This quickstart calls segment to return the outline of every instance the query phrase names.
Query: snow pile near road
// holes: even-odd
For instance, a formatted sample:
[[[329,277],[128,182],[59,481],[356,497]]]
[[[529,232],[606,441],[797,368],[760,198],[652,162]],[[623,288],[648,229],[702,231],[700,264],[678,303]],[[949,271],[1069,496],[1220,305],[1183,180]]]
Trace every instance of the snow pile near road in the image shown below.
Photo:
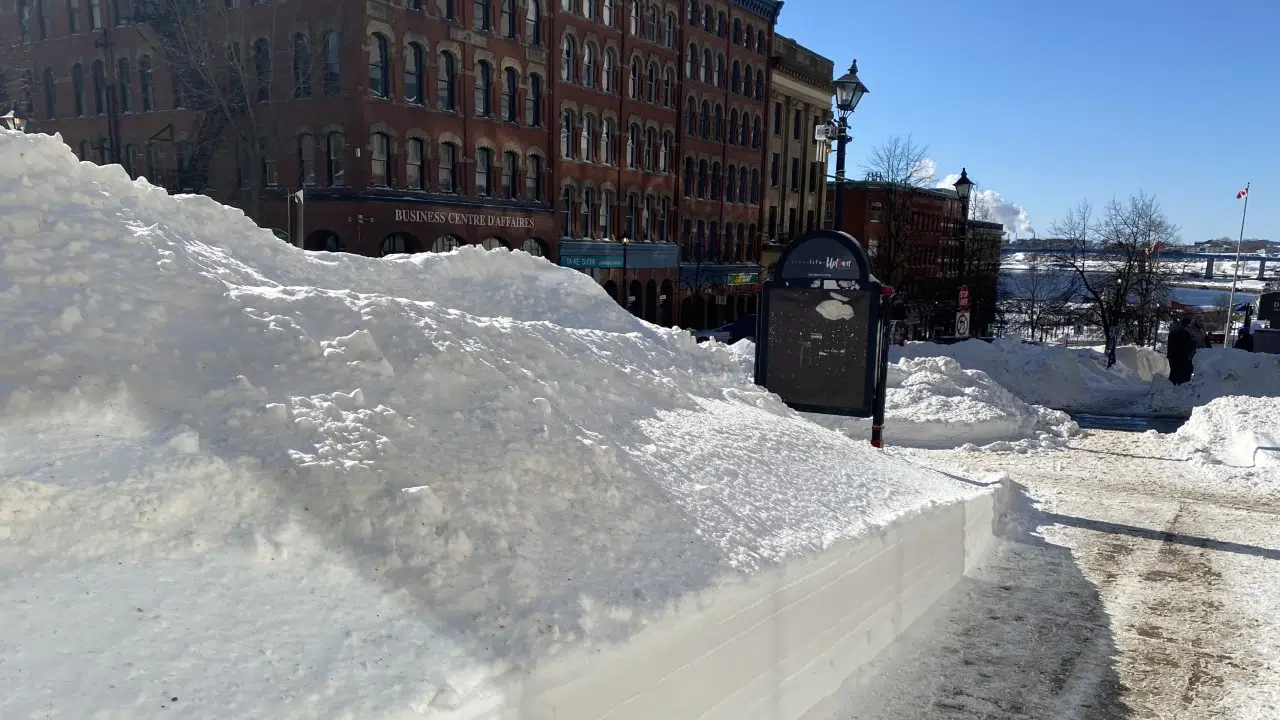
[[[1157,378],[1153,383],[1149,405],[1153,411],[1167,413],[1190,412],[1195,408],[1209,404],[1215,399],[1236,396],[1259,397],[1263,398],[1280,396],[1280,355],[1249,352],[1232,348],[1199,349],[1194,356],[1194,372],[1191,380],[1180,386],[1173,386],[1164,378]]]
[[[1145,381],[1150,381],[1158,376],[1169,377],[1169,364],[1166,356],[1150,348],[1130,345],[1116,347],[1116,358],[1118,363],[1124,366]],[[1101,354],[1104,350],[1104,346],[1093,350]]]
[[[925,342],[913,342],[891,348],[891,358],[951,357],[967,370],[981,370],[999,385],[1028,403],[1067,410],[1109,410],[1115,412],[1132,411],[1132,406],[1149,386],[1138,374],[1120,365],[1107,369],[1105,355],[1086,349],[1069,349],[1027,344],[1014,339],[998,338],[990,343],[973,339],[949,345]]]
[[[746,585],[765,593],[789,561],[868,534],[927,506],[975,498],[985,492],[900,461],[808,422],[750,383],[736,354],[699,349],[687,333],[651,327],[619,309],[589,277],[519,253],[473,249],[385,260],[295,251],[233,210],[200,196],[176,198],[125,175],[121,168],[79,163],[56,138],[1,132],[0,142],[0,312],[5,362],[0,364],[0,628],[0,717],[474,717],[495,715],[537,700],[518,684],[546,659],[583,656],[661,630],[684,612],[723,608],[723,597]],[[684,629],[685,648],[703,636]]]
[[[1194,410],[1189,419],[1171,439],[1183,452],[1186,457],[1240,467],[1265,467],[1280,468],[1280,404],[1280,397],[1220,397]]]
[[[929,449],[978,449],[1009,451],[1061,446],[1069,438],[1079,433],[1079,426],[1062,412],[1028,404],[994,382],[985,372],[963,369],[954,359],[943,357],[908,358],[889,365],[885,414],[885,440],[887,444]],[[815,421],[859,438],[869,437],[870,421],[809,415]]]

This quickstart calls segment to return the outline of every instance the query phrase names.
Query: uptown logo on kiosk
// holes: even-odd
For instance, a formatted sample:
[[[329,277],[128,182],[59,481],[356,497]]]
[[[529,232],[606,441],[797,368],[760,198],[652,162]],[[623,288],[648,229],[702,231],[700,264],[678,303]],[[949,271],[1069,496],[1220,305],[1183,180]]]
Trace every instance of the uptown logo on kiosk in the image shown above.
[[[494,214],[465,213],[403,209],[397,208],[394,212],[394,221],[401,222],[444,224],[483,227],[524,229],[534,229],[534,219],[527,217],[498,215]]]

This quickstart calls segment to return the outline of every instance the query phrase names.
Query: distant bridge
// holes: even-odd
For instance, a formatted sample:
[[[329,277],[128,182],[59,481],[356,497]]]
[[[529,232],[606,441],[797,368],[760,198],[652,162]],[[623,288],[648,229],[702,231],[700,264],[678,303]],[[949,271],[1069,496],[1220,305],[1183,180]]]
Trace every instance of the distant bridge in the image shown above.
[[[1211,280],[1214,276],[1214,262],[1221,260],[1235,261],[1236,253],[1210,253],[1161,250],[1157,255],[1163,260],[1193,261],[1205,261],[1204,277]],[[1075,254],[1101,256],[1119,256],[1124,253],[1112,250],[1091,248],[1076,249],[1068,248],[1027,248],[1005,247],[1001,249],[1001,254],[1006,256],[1020,254],[1055,255],[1062,256]],[[1280,258],[1270,258],[1258,255],[1240,254],[1241,272],[1248,263],[1258,263],[1257,280],[1265,279],[1266,264],[1270,261],[1280,262]]]

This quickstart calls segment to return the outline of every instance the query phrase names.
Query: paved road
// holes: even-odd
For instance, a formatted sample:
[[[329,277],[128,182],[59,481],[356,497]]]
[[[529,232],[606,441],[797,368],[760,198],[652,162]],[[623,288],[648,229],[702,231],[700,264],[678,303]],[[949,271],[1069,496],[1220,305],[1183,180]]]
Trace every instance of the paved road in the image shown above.
[[[853,683],[809,716],[812,720],[1043,719],[1259,720],[1280,717],[1280,476],[1267,478],[1252,471],[1207,468],[1167,458],[1166,440],[1153,434],[1096,432],[1064,452],[1023,455],[923,453],[918,460],[955,474],[983,480],[985,471],[1001,470],[1025,487],[1024,503],[999,555],[946,607],[940,608],[866,678]]]

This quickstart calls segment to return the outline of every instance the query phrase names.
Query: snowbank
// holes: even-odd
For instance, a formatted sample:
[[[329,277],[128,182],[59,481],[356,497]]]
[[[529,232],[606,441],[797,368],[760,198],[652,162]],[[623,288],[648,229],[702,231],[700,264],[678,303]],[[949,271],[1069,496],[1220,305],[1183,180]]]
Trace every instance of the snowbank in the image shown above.
[[[866,552],[897,522],[940,515],[952,518],[910,551],[937,560],[949,544],[975,551],[990,532],[992,492],[910,465],[808,422],[748,382],[738,353],[698,347],[687,333],[651,327],[620,310],[589,277],[519,253],[475,249],[386,260],[295,251],[236,212],[201,196],[174,198],[111,167],[79,163],[55,137],[0,133],[0,302],[6,362],[0,364],[0,621],[0,716],[362,717],[546,717],[571,707],[615,707],[620,716],[673,717],[652,707],[699,707],[740,718],[761,710],[762,677],[784,677],[857,635],[796,630],[806,644],[790,645],[783,617],[857,620],[847,591],[790,597],[793,570]],[[721,654],[717,685],[700,688],[678,684],[681,666],[667,661],[732,646],[722,624],[688,624],[688,618],[742,618],[773,605],[796,610],[740,627],[752,644],[773,637],[768,655]],[[598,683],[577,663],[603,654],[652,662],[628,684]],[[945,574],[887,580],[896,588],[926,587],[913,603],[927,602],[958,576],[953,563]],[[829,681],[861,656],[831,657]],[[913,616],[899,604],[890,635]],[[793,693],[783,717],[806,702]]]
[[[913,342],[891,348],[891,358],[951,357],[967,370],[982,370],[997,384],[1028,403],[1064,410],[1097,410],[1126,411],[1145,391],[1148,385],[1137,374],[1122,366],[1107,368],[1104,355],[1087,349],[1068,349],[1027,344],[1014,339],[999,338],[990,343],[974,340],[947,345],[924,342]]]
[[[1232,348],[1199,349],[1194,358],[1194,371],[1191,381],[1179,386],[1172,386],[1166,378],[1158,377],[1153,381],[1148,403],[1153,411],[1167,413],[1187,413],[1216,399],[1237,396],[1266,398],[1280,396],[1280,355],[1264,353],[1252,353]]]
[[[1189,420],[1173,435],[1173,441],[1187,457],[1241,467],[1280,467],[1280,397],[1221,397],[1194,409]],[[1280,473],[1275,477],[1280,482]]]
[[[1157,376],[1169,377],[1169,364],[1166,356],[1150,348],[1129,345],[1116,347],[1116,361],[1134,373],[1143,381],[1150,381]],[[1092,349],[1101,354],[1106,350],[1104,346]]]

